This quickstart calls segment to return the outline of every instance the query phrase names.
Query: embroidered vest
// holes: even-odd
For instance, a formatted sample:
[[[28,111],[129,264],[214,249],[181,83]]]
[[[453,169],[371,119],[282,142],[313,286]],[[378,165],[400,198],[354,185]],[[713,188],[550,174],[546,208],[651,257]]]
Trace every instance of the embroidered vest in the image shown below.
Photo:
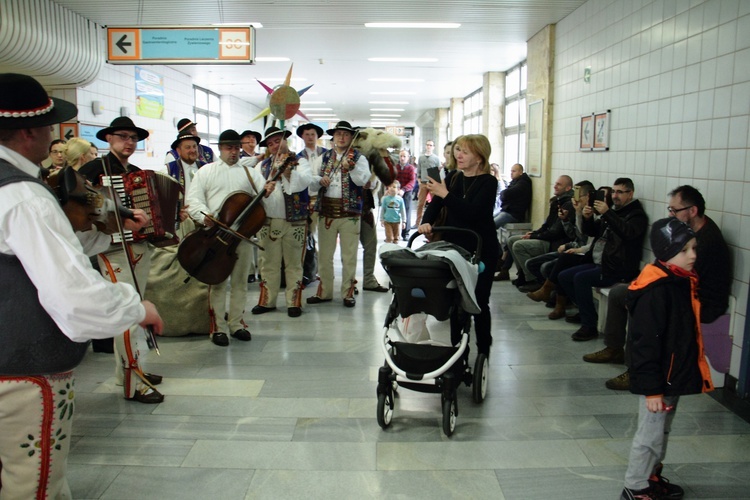
[[[352,214],[361,214],[363,203],[363,188],[352,182],[349,173],[349,167],[340,167],[341,181],[342,201],[343,211]],[[321,168],[319,175],[323,176],[330,175],[334,168],[339,164],[335,150],[332,149],[327,151],[323,154]],[[352,161],[356,163],[361,155],[359,151],[353,149]],[[315,207],[316,211],[319,211],[322,198],[319,196]]]
[[[59,328],[39,302],[38,291],[27,275],[19,259],[15,256],[0,254],[0,324],[0,346],[0,375],[17,376],[42,375],[69,371],[80,364],[87,350],[88,342],[80,343],[71,341]],[[40,181],[23,173],[4,160],[0,159],[0,186],[17,182],[35,182],[49,188]]]
[[[285,219],[289,222],[293,222],[307,219],[309,214],[309,193],[307,187],[304,190],[289,194],[283,193],[285,205]],[[268,158],[261,163],[261,172],[263,176],[267,180],[273,176],[276,172],[272,172],[272,168],[273,156]],[[277,187],[281,187],[281,182],[278,182]]]

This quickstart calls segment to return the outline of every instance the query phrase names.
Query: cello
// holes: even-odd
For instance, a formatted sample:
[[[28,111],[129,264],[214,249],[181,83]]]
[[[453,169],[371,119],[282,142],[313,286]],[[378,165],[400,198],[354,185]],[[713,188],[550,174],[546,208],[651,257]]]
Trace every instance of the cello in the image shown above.
[[[265,210],[262,205],[263,193],[254,195],[241,191],[230,194],[224,202],[217,216],[202,214],[213,223],[210,227],[197,229],[184,237],[178,248],[177,254],[179,263],[189,275],[208,285],[216,285],[225,281],[231,274],[238,259],[237,246],[242,241],[259,246],[250,240],[264,225],[266,217]],[[268,182],[274,182],[283,174],[285,170],[297,161],[294,155],[288,153],[279,166],[277,172]]]

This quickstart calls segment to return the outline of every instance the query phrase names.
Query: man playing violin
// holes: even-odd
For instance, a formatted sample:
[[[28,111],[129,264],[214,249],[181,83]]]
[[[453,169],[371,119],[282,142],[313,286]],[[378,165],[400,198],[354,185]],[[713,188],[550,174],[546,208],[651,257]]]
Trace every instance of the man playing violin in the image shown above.
[[[204,166],[198,170],[190,186],[186,199],[186,205],[193,220],[208,227],[212,227],[213,221],[205,215],[217,217],[228,196],[238,191],[242,191],[254,196],[265,193],[265,180],[261,174],[253,168],[258,161],[257,157],[240,158],[241,140],[240,135],[234,130],[229,129],[222,132],[219,137],[219,160]],[[250,271],[252,247],[244,242],[240,242],[236,250],[238,258],[230,275],[231,285],[228,312],[226,305],[226,280],[216,285],[211,285],[209,290],[211,325],[211,341],[218,346],[226,346],[230,343],[226,332],[231,332],[232,337],[242,341],[251,341],[251,336],[242,317],[247,298],[247,278]]]
[[[121,331],[135,324],[154,327],[156,334],[164,327],[157,311],[151,302],[141,300],[132,286],[107,282],[93,269],[85,252],[92,254],[109,245],[110,237],[94,230],[76,234],[51,190],[39,180],[39,163],[46,158],[53,124],[71,120],[77,113],[76,107],[67,101],[49,97],[43,87],[28,75],[0,73],[0,325],[0,458],[0,498],[72,498],[65,476],[75,402],[74,369],[84,357],[90,339],[111,337],[113,329]],[[149,221],[142,212],[125,225],[132,230],[138,230]]]
[[[286,285],[286,300],[288,317],[299,317],[302,312],[301,301],[304,252],[306,240],[309,198],[308,186],[312,178],[311,170],[307,161],[303,166],[297,165],[297,160],[294,154],[286,150],[286,139],[292,133],[273,126],[265,130],[265,136],[260,143],[260,147],[266,147],[270,156],[255,168],[268,180],[265,185],[266,195],[262,202],[266,213],[266,221],[259,233],[260,244],[264,249],[261,270],[260,294],[258,303],[252,310],[252,314],[262,314],[275,309],[280,285],[282,259],[283,259]],[[274,180],[282,170],[281,176]]]
[[[342,268],[341,296],[345,307],[354,307],[356,303],[354,296],[356,281],[357,254],[363,201],[363,187],[370,178],[369,164],[366,158],[351,147],[356,130],[347,121],[339,121],[334,128],[326,131],[333,137],[333,148],[322,155],[319,163],[316,161],[312,168],[313,175],[309,190],[319,193],[315,209],[319,212],[319,270],[321,279],[316,294],[307,299],[308,305],[331,301],[333,297],[333,259],[337,241],[340,240]],[[306,161],[301,158],[300,167]]]
[[[162,376],[144,372],[142,368],[143,355],[148,350],[141,352],[137,340],[145,338],[136,325],[121,332],[114,332],[115,372],[116,384],[123,386],[125,399],[147,404],[155,404],[163,401],[164,397],[154,386],[162,383]],[[102,175],[116,176],[141,170],[129,162],[129,158],[135,153],[138,143],[150,136],[148,131],[135,125],[129,117],[117,117],[112,121],[110,126],[98,131],[96,137],[101,140],[108,142],[110,151],[105,157],[92,160],[81,167],[78,172],[86,177],[94,186],[102,186]],[[141,293],[145,292],[151,261],[152,250],[145,241],[125,243],[128,253],[124,249],[122,243],[113,241],[108,250],[98,255],[99,267],[103,276],[113,282],[124,282],[133,285],[135,280],[140,286]],[[130,271],[131,262],[135,272],[135,277]]]

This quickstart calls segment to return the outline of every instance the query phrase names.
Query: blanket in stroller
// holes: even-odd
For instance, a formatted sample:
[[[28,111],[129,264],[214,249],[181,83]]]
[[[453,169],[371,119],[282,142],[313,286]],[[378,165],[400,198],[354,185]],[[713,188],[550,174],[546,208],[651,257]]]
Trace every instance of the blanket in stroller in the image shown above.
[[[471,255],[463,248],[444,241],[436,242],[428,243],[416,249],[402,247],[397,244],[385,243],[380,246],[379,253],[381,259],[389,257],[408,258],[434,260],[446,263],[451,270],[461,295],[461,308],[469,314],[477,314],[481,311],[477,303],[474,291],[477,283],[478,275],[478,265],[471,263]]]

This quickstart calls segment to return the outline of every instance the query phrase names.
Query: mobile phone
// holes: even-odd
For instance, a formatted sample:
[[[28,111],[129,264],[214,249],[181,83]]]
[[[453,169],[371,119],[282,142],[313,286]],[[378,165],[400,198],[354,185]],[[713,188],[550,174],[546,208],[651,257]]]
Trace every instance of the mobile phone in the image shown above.
[[[581,201],[580,200],[580,196],[581,186],[574,186],[574,190],[573,199],[577,202]]]
[[[427,174],[429,178],[433,179],[436,183],[441,183],[440,173],[438,167],[429,167],[427,170]]]

